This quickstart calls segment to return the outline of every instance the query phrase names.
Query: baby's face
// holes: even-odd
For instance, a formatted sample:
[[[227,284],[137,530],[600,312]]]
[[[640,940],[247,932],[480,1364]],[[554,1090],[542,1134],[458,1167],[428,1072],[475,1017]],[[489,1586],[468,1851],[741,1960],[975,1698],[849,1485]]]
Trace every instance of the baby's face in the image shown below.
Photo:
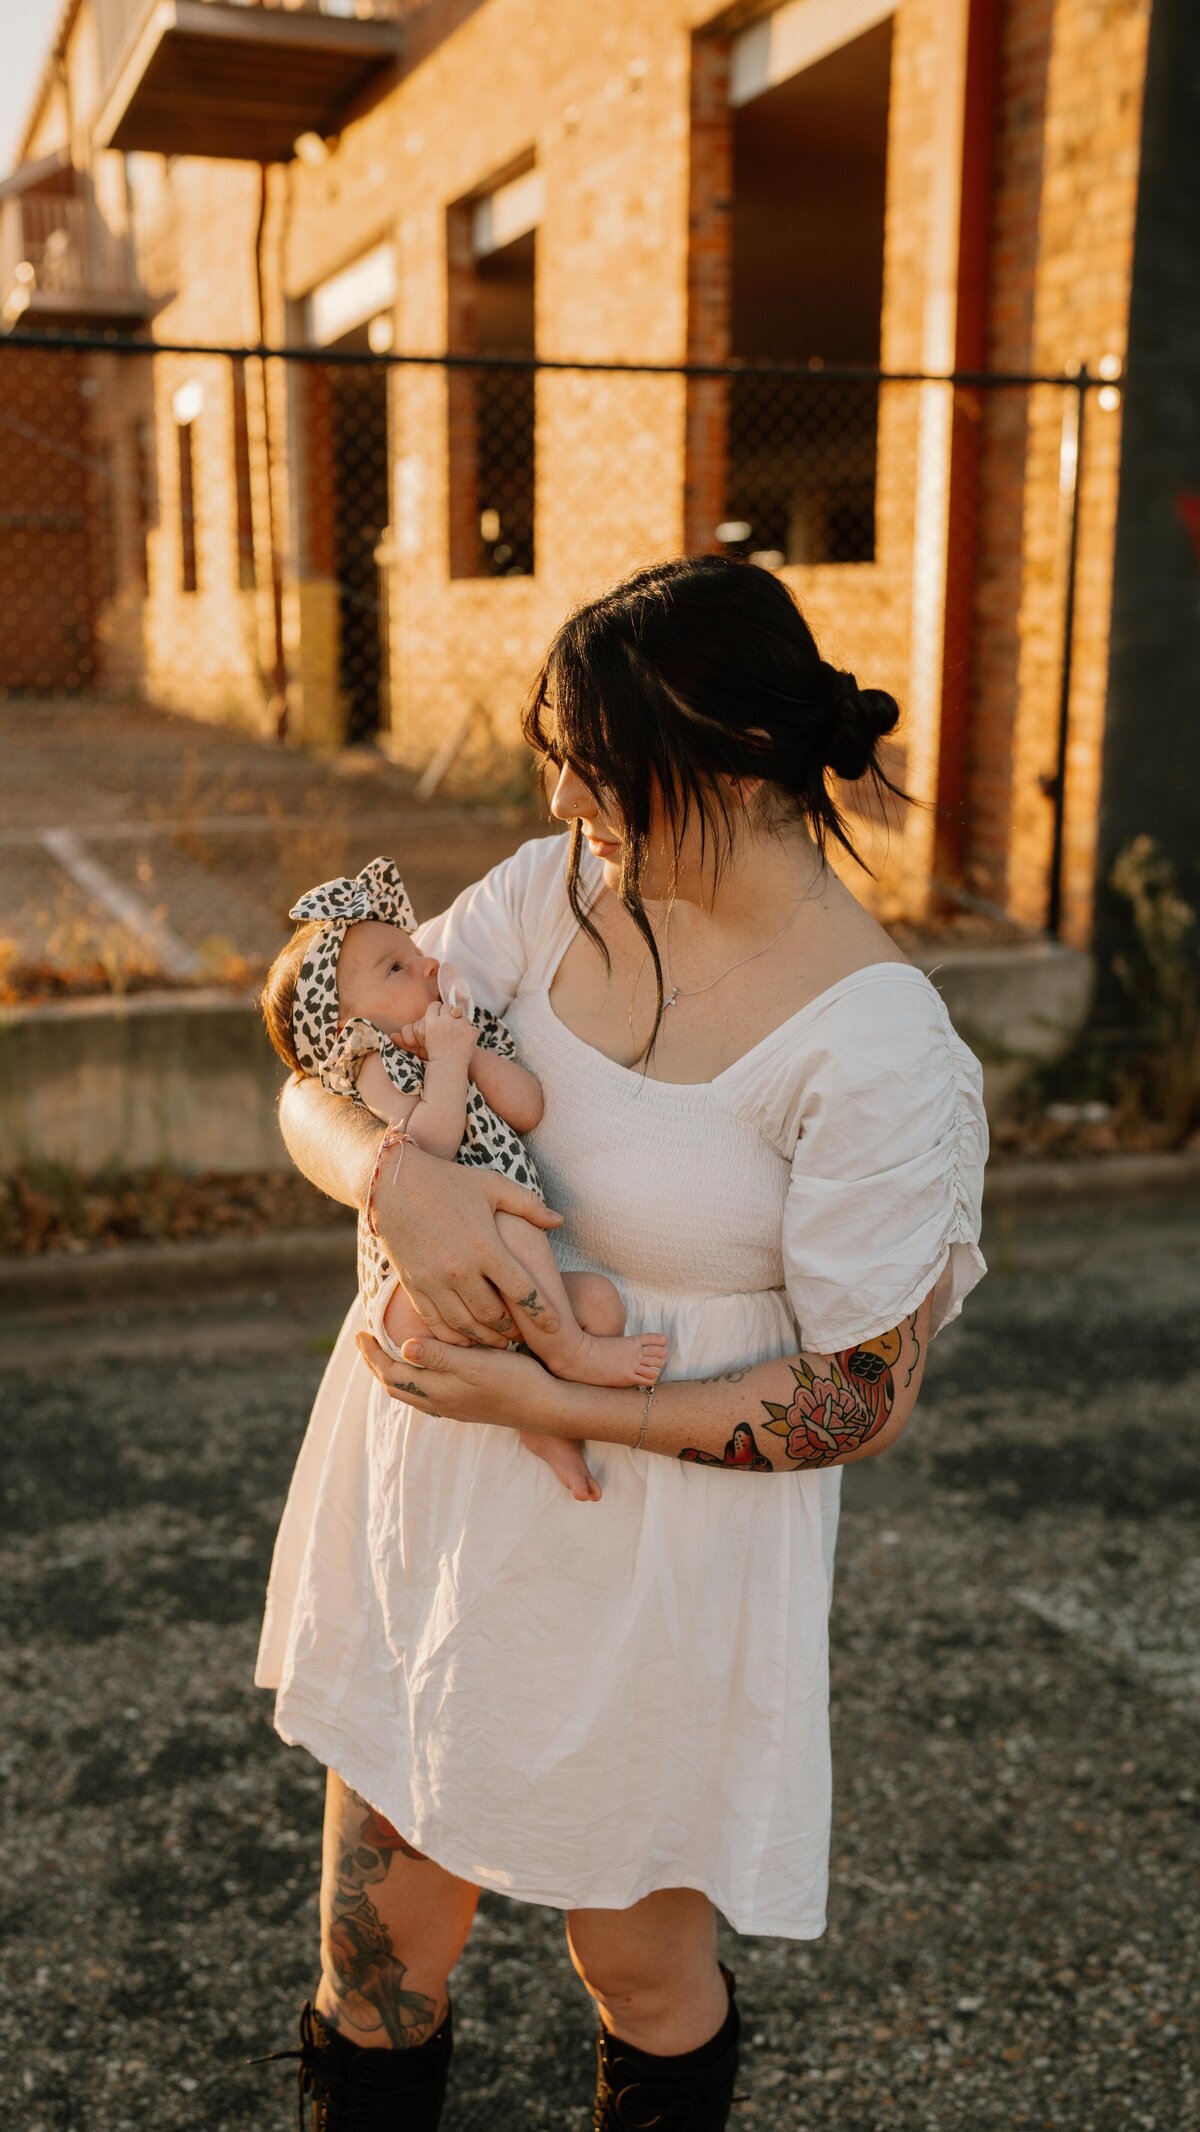
[[[438,960],[421,954],[410,936],[398,926],[383,921],[367,920],[349,927],[343,939],[337,966],[339,1022],[361,1016],[390,1034],[421,1018],[429,1005],[438,1000]]]

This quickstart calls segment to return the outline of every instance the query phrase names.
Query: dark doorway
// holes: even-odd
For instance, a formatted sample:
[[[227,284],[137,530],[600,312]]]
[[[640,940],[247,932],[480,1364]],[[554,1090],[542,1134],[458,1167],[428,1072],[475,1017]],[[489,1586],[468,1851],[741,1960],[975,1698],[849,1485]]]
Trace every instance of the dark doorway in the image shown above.
[[[878,365],[880,358],[888,120],[892,27],[889,19],[739,107],[734,114],[730,349],[734,356],[824,364]],[[874,559],[878,389],[873,381],[803,382],[748,378],[734,381],[730,400],[728,518],[745,524],[744,546],[793,563],[859,563]]]

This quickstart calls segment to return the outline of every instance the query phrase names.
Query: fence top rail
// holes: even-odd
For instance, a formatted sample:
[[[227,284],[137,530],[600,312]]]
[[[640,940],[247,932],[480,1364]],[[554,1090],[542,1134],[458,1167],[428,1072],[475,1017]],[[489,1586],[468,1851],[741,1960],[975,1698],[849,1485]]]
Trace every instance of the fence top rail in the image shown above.
[[[0,348],[86,352],[147,357],[175,356],[270,360],[326,365],[645,375],[702,379],[775,378],[816,385],[825,382],[867,382],[883,384],[946,384],[967,388],[1051,386],[1086,391],[1097,386],[1121,386],[1123,374],[1101,376],[1084,363],[1073,372],[956,370],[947,372],[888,370],[868,365],[733,358],[724,363],[637,361],[448,352],[349,351],[302,344],[220,344],[205,342],[162,342],[105,333],[18,329],[0,335]]]

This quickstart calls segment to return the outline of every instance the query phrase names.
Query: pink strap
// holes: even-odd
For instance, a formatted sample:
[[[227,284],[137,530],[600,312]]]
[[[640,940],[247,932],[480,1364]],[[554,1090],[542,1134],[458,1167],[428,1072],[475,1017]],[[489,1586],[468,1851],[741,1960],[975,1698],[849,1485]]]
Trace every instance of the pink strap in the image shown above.
[[[404,1156],[404,1150],[411,1142],[411,1137],[401,1125],[392,1124],[387,1127],[380,1143],[364,1203],[364,1213],[369,1231],[374,1238],[380,1239],[375,1217],[375,1196],[381,1178],[382,1166],[387,1155],[398,1147],[401,1151],[394,1175],[398,1175]]]

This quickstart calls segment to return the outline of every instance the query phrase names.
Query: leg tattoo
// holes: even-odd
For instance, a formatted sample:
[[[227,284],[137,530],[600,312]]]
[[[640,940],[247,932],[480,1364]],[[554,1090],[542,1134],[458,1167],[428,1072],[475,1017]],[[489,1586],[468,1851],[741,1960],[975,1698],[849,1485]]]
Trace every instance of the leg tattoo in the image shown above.
[[[347,1789],[348,1824],[338,1859],[328,1932],[328,1976],[340,2010],[348,2023],[366,2034],[382,2030],[392,2048],[410,2048],[424,2042],[434,2031],[438,2003],[426,1994],[404,1989],[406,1966],[395,1949],[390,1931],[368,1892],[387,1878],[395,1852],[424,1863],[423,1857],[357,1795]],[[338,2018],[326,2016],[336,2028]]]

